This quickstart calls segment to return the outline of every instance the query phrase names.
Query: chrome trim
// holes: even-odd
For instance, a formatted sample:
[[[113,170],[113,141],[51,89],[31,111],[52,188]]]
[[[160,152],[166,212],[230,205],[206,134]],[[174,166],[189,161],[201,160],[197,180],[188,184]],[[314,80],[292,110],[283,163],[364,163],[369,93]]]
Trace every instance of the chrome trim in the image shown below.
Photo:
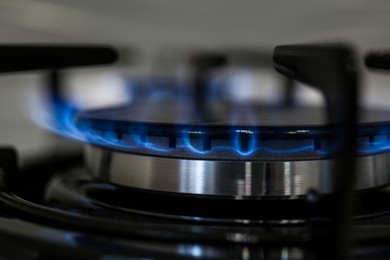
[[[187,194],[206,195],[216,195],[233,196],[237,199],[254,196],[266,197],[271,196],[287,196],[291,198],[306,194],[308,190],[314,189],[321,193],[331,193],[331,180],[330,170],[333,160],[270,161],[266,162],[252,161],[221,161],[177,159],[137,155],[118,152],[94,146],[87,146],[85,154],[86,164],[95,177],[118,185],[157,191],[175,192]],[[390,152],[357,158],[358,168],[356,190],[372,188],[390,183]]]

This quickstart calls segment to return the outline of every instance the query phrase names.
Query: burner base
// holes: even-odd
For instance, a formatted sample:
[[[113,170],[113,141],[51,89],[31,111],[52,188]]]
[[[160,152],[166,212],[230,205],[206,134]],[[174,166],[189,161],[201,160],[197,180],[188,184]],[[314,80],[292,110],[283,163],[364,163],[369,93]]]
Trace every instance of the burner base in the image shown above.
[[[152,191],[172,192],[181,194],[198,195],[229,196],[233,199],[267,197],[285,197],[291,199],[295,199],[306,194],[309,190],[315,190],[321,193],[332,193],[332,187],[331,171],[333,162],[331,159],[324,160],[274,161],[249,161],[245,162],[237,161],[191,160],[144,156],[118,152],[94,146],[86,146],[86,164],[96,178],[113,184]],[[390,153],[384,153],[367,156],[357,157],[358,168],[357,181],[355,189],[360,190],[369,189],[386,185],[390,183]]]

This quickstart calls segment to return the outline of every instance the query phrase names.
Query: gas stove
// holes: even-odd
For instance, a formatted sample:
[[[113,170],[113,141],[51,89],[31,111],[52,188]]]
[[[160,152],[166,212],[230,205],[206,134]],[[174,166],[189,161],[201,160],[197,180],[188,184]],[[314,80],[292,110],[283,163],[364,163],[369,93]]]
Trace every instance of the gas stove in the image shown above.
[[[212,258],[229,259],[304,259],[387,258],[390,253],[388,246],[390,235],[389,201],[390,165],[390,112],[383,110],[365,110],[359,105],[360,79],[359,57],[351,46],[346,44],[278,45],[271,54],[233,50],[209,51],[191,50],[181,55],[190,73],[184,80],[146,78],[135,83],[139,92],[131,102],[113,107],[94,109],[81,109],[65,99],[62,70],[69,67],[111,64],[117,59],[118,53],[109,46],[0,45],[1,58],[0,72],[48,70],[46,111],[35,118],[38,125],[84,146],[84,152],[37,161],[25,167],[18,167],[18,156],[13,148],[3,146],[0,151],[0,240],[3,246],[0,250],[2,258],[35,259],[89,258],[110,259]],[[270,66],[272,59],[274,68],[286,78],[281,103],[271,105],[258,102],[237,102],[223,98],[224,81],[218,83],[219,93],[210,95],[214,76],[226,74],[233,65]],[[294,103],[293,94],[296,81],[308,84],[322,92],[325,102],[325,107],[302,106]],[[365,58],[366,66],[372,69],[390,69],[390,55],[386,52],[370,52]],[[151,85],[156,86],[147,95],[142,91]]]

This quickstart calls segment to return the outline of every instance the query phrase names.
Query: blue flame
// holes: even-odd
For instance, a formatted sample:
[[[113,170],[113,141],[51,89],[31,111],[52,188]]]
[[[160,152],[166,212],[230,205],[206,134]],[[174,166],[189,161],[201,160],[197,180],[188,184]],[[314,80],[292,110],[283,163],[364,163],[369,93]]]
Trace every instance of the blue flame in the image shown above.
[[[232,136],[231,137],[233,141],[233,146],[235,151],[242,156],[248,156],[255,152],[257,148],[257,139],[255,133],[255,131],[239,129],[233,129],[233,127],[230,131]],[[246,106],[240,106],[240,109],[235,109],[233,115],[232,120],[232,124],[235,125],[238,121],[239,116],[244,115],[248,117],[249,121],[253,126],[256,123],[252,116],[252,113],[248,112]]]
[[[169,154],[176,149],[183,149],[190,153],[197,155],[206,155],[220,151],[227,151],[232,152],[239,157],[245,158],[259,153],[264,152],[276,155],[294,155],[300,153],[308,152],[315,153],[321,156],[329,154],[329,149],[317,149],[314,144],[302,143],[295,147],[283,148],[278,148],[274,146],[268,146],[260,142],[260,133],[259,129],[237,129],[232,126],[231,133],[231,140],[230,145],[223,145],[214,143],[210,146],[203,147],[202,143],[208,131],[194,130],[189,127],[181,129],[181,133],[180,137],[182,141],[178,143],[173,147],[155,142],[146,134],[148,129],[147,125],[137,128],[137,133],[130,131],[123,133],[127,138],[121,138],[114,130],[115,124],[107,124],[104,131],[97,131],[87,124],[79,125],[77,122],[76,117],[80,110],[74,106],[67,104],[55,104],[55,109],[50,110],[43,107],[33,109],[34,113],[33,118],[36,123],[42,127],[60,135],[75,140],[96,145],[117,148],[131,152],[132,151],[140,148],[156,152]],[[387,133],[388,128],[375,131],[384,134],[376,136],[374,140],[365,141],[358,153],[369,154],[390,151],[390,143]],[[193,143],[198,139],[200,143]],[[47,111],[55,111],[53,114]],[[234,126],[234,117],[232,124]]]
[[[248,156],[255,152],[257,147],[257,140],[255,135],[253,131],[247,130],[232,130],[232,138],[235,151],[242,156]],[[244,146],[243,142],[247,142],[247,148],[244,148]]]
[[[365,147],[359,150],[363,153],[378,153],[383,152],[390,151],[390,140],[388,135],[381,134],[381,135],[376,136],[376,140],[370,141],[368,143],[367,147]],[[384,128],[380,129],[383,130],[383,129]]]

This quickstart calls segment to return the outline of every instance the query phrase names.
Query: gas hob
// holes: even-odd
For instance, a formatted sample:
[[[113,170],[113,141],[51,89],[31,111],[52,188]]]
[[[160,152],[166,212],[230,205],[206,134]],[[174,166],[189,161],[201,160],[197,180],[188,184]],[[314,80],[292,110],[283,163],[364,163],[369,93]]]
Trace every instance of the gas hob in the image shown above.
[[[2,147],[0,159],[0,239],[5,246],[0,252],[4,257],[29,259],[69,257],[114,259],[131,258],[182,258],[281,259],[367,257],[385,258],[389,254],[387,242],[389,238],[389,189],[390,112],[381,110],[363,110],[358,103],[360,90],[358,58],[353,48],[344,44],[322,45],[288,45],[275,47],[272,58],[275,69],[287,78],[285,95],[280,104],[269,105],[253,102],[242,103],[223,99],[222,94],[210,96],[211,80],[217,73],[226,73],[235,61],[231,51],[211,52],[189,52],[183,57],[190,72],[185,81],[145,79],[139,82],[139,90],[149,84],[166,86],[162,95],[141,95],[128,104],[108,108],[83,110],[73,105],[65,98],[61,70],[69,67],[108,64],[116,60],[118,53],[108,46],[38,46],[16,45],[0,46],[3,59],[0,68],[2,72],[42,69],[49,70],[47,81],[47,109],[49,116],[37,119],[39,125],[64,137],[84,144],[84,154],[53,158],[21,168],[17,164],[17,155],[12,148]],[[325,108],[299,106],[291,100],[295,81],[304,82],[320,90],[326,101]],[[390,69],[389,54],[373,52],[366,56],[366,66],[375,69]],[[269,64],[262,59],[256,65]]]

